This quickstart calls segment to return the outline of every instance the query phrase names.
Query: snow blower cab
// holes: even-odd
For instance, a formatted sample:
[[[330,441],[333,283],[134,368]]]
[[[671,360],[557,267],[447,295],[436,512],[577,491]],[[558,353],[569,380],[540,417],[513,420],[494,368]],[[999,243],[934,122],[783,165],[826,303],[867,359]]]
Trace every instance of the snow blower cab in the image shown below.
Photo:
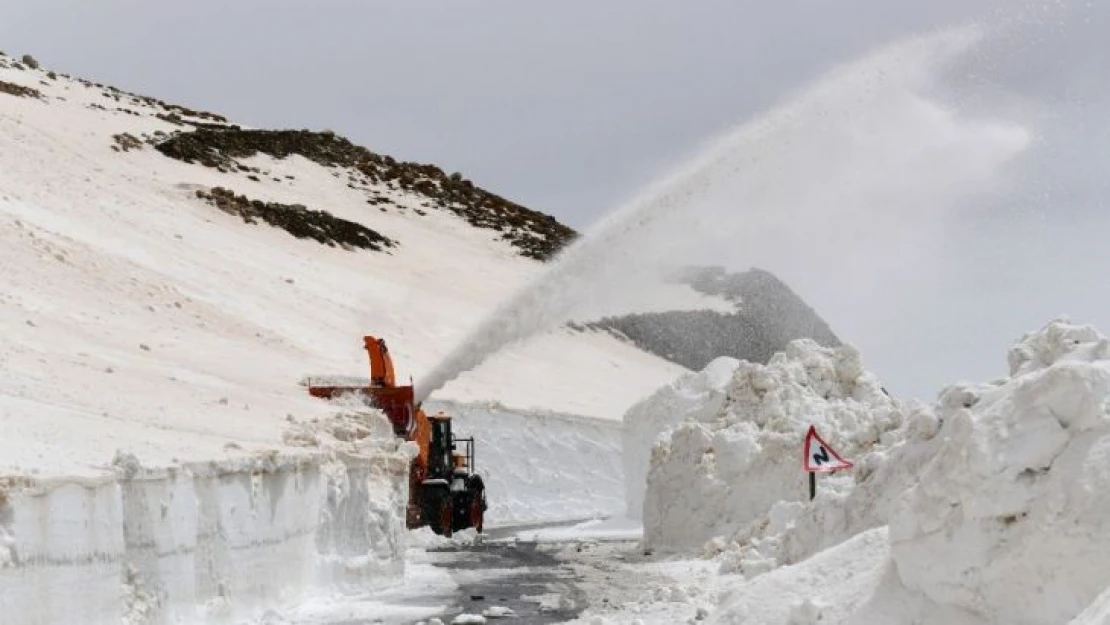
[[[308,384],[309,393],[315,397],[330,399],[344,395],[356,395],[369,405],[382,410],[390,421],[396,436],[417,443],[419,453],[410,466],[407,526],[412,529],[428,525],[437,534],[449,536],[455,531],[473,527],[480,533],[483,529],[484,513],[487,507],[483,480],[474,471],[474,438],[457,438],[453,435],[451,417],[441,412],[429,417],[415,401],[413,384],[397,386],[391,357],[384,340],[365,335],[364,344],[370,359],[370,384]]]

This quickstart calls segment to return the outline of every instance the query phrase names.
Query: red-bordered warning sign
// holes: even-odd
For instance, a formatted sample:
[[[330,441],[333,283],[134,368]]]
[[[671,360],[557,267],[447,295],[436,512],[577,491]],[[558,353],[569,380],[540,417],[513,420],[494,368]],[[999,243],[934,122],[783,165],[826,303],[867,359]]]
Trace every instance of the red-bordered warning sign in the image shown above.
[[[812,472],[829,472],[853,468],[853,464],[842,457],[833,449],[817,434],[815,426],[811,425],[806,435],[804,446],[804,453],[803,466],[805,471]]]

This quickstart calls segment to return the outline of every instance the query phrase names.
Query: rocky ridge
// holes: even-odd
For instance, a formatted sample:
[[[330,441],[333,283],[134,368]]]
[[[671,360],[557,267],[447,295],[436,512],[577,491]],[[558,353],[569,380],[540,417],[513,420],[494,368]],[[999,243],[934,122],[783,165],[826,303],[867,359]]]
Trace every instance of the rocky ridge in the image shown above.
[[[765,364],[794,339],[809,338],[826,347],[838,347],[841,342],[821,317],[784,283],[769,272],[755,268],[739,273],[728,273],[722,268],[695,268],[678,279],[702,293],[721,297],[737,305],[737,313],[727,313],[707,310],[646,313],[608,317],[578,326],[608,331],[644,350],[695,371],[700,370],[717,357],[724,356]]]
[[[84,105],[92,109],[163,121],[162,129],[152,126],[150,132],[114,135],[112,149],[119,153],[151,146],[165,157],[259,180],[266,173],[241,161],[262,153],[280,160],[296,154],[329,169],[349,187],[367,192],[366,204],[385,210],[391,206],[401,210],[385,192],[412,194],[420,198],[421,209],[413,210],[418,216],[427,214],[426,210],[441,210],[456,214],[472,226],[493,231],[525,257],[541,261],[549,260],[578,236],[576,232],[549,215],[525,207],[483,189],[458,173],[448,174],[435,165],[401,161],[357,145],[331,131],[250,129],[234,124],[222,115],[168,103],[156,98],[135,94],[104,84],[40,69],[38,62],[28,55],[19,60],[0,54],[0,67],[26,71],[29,78],[45,86],[62,78],[99,92],[101,97]],[[49,100],[38,88],[0,81],[0,94]],[[314,210],[315,214],[331,216],[324,210]]]

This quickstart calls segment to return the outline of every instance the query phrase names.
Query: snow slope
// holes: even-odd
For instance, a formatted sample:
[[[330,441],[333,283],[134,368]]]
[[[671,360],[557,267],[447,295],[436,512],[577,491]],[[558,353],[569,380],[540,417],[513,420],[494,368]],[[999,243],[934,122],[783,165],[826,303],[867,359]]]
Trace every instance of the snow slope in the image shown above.
[[[224,171],[169,158],[149,145],[156,135],[219,122],[217,117],[0,60],[0,346],[0,623],[11,617],[29,625],[88,623],[242,622],[260,607],[293,605],[397,578],[403,571],[403,513],[410,445],[400,445],[376,412],[352,419],[344,407],[310,399],[298,382],[311,374],[365,374],[367,363],[360,337],[369,333],[389,338],[400,375],[420,376],[487,312],[542,268],[493,229],[476,227],[461,215],[435,206],[429,196],[392,183],[354,184],[351,174],[295,154],[281,159],[259,153]],[[458,405],[459,425],[474,434],[490,488],[491,522],[577,518],[604,514],[620,507],[619,416],[640,395],[684,370],[603,334],[558,330],[512,348],[435,396],[437,402],[457,398],[484,402],[476,407]],[[219,186],[254,201],[306,206],[366,226],[397,243],[381,251],[332,248],[218,208],[196,194]],[[671,289],[632,306],[721,306],[689,289]],[[505,410],[510,403],[544,411]]]
[[[245,160],[265,173],[260,180],[169,159],[148,146],[115,152],[113,135],[180,131],[179,127],[154,116],[163,110],[119,92],[37,70],[18,70],[10,60],[0,64],[0,81],[39,90],[41,98],[0,93],[0,264],[0,429],[0,471],[44,475],[101,474],[117,448],[128,449],[145,464],[236,455],[224,446],[233,441],[244,453],[281,448],[280,425],[289,414],[303,419],[327,414],[329,408],[307,398],[296,384],[305,374],[365,372],[361,335],[371,332],[390,339],[401,374],[419,376],[493,306],[539,271],[540,263],[520,256],[493,231],[474,228],[449,211],[421,210],[424,197],[384,186],[374,191],[390,199],[389,211],[367,208],[365,191],[350,188],[337,173],[297,155],[281,160],[261,155]],[[440,393],[443,399],[492,400],[616,419],[646,389],[667,382],[682,369],[605,336],[556,332],[515,348]],[[387,253],[329,248],[264,225],[250,225],[194,197],[197,188],[227,187],[252,199],[298,203],[366,224],[400,243]],[[691,305],[701,306],[705,297],[689,292]]]
[[[522,523],[545,522],[605,517],[621,512],[624,506],[621,455],[621,423],[552,412],[524,412],[495,405],[482,405],[432,401],[425,405],[430,410],[442,410],[454,416],[453,428],[456,435],[479,437],[475,466],[487,488],[489,508],[486,513],[488,526]]]

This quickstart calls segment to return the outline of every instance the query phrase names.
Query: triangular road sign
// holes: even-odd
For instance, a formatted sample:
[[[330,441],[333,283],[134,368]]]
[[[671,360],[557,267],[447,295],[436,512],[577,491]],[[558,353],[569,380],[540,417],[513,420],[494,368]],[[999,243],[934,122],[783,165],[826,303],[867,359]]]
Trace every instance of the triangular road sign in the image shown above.
[[[811,425],[806,435],[804,443],[804,456],[803,467],[806,472],[830,472],[852,468],[853,464],[843,458],[833,449],[817,434],[815,426]]]

